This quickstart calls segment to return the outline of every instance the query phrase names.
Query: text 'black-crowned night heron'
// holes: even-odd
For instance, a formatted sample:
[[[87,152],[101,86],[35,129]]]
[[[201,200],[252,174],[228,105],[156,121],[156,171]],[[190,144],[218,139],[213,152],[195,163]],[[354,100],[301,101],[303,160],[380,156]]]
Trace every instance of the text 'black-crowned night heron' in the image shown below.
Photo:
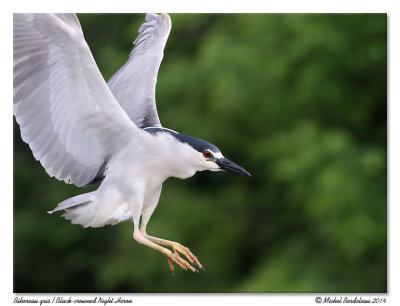
[[[226,170],[247,176],[251,176],[247,171],[225,158],[217,147],[205,141],[170,130],[162,127],[156,110],[155,95],[157,73],[163,57],[163,50],[171,29],[171,20],[167,14],[147,14],[126,64],[106,83],[102,77],[83,35],[78,18],[73,14],[14,14],[14,115],[20,126],[22,139],[29,144],[34,156],[42,165],[49,175],[80,187],[102,181],[97,190],[70,198],[60,203],[52,212],[64,210],[63,216],[73,223],[88,227],[101,227],[108,224],[116,224],[128,219],[133,220],[134,227],[133,236],[135,240],[160,252],[167,257],[172,271],[174,262],[183,268],[197,271],[193,266],[203,267],[190,250],[179,243],[147,235],[146,226],[158,203],[163,182],[170,177],[185,179],[194,175],[196,171],[209,170],[213,171]],[[185,256],[189,262],[180,257],[179,253]],[[171,247],[173,251],[159,245]]]

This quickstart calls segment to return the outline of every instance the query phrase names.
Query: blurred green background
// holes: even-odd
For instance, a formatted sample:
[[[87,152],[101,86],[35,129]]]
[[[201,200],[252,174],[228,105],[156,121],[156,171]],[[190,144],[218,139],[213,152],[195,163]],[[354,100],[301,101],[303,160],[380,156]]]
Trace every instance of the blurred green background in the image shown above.
[[[387,292],[387,15],[381,14],[171,14],[172,28],[159,74],[157,89],[158,109],[163,126],[213,142],[225,155],[251,172],[253,177],[247,178],[226,173],[199,173],[187,180],[170,179],[165,182],[160,202],[148,226],[149,234],[177,241],[191,248],[207,270],[196,274],[176,268],[176,276],[172,278],[165,256],[132,240],[132,222],[88,230],[46,212],[65,199],[98,187],[80,189],[49,177],[20,138],[18,125],[14,124],[14,292],[352,292]],[[125,63],[145,14],[104,15],[80,14],[79,18],[87,41],[106,80]]]

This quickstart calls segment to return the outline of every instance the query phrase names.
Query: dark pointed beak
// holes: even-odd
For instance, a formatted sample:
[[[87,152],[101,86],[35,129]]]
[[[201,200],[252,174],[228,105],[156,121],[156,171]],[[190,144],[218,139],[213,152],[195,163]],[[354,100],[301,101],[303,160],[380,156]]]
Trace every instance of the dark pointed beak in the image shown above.
[[[216,163],[221,169],[235,173],[245,176],[251,177],[250,173],[243,168],[226,158],[225,157],[219,158],[221,159],[216,160]]]

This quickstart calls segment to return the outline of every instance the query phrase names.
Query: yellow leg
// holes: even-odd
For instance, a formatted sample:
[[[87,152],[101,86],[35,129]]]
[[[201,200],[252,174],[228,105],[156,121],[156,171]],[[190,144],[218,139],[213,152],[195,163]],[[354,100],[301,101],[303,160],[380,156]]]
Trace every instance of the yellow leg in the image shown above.
[[[185,270],[189,269],[188,268],[194,272],[198,272],[195,268],[190,265],[187,261],[181,258],[177,252],[172,252],[166,248],[162,247],[154,242],[148,239],[140,232],[137,226],[135,226],[133,236],[136,241],[142,244],[150,247],[158,251],[166,256],[168,260],[172,274],[174,274],[174,267],[172,262],[174,262],[179,265],[179,266]]]
[[[179,253],[183,255],[189,260],[192,265],[196,264],[200,269],[205,270],[197,258],[190,250],[190,249],[184,246],[179,243],[172,241],[155,237],[148,235],[146,231],[146,225],[142,225],[140,229],[141,234],[148,240],[154,243],[163,245],[168,246],[172,248],[175,254],[179,254]],[[198,272],[196,269],[194,271]]]

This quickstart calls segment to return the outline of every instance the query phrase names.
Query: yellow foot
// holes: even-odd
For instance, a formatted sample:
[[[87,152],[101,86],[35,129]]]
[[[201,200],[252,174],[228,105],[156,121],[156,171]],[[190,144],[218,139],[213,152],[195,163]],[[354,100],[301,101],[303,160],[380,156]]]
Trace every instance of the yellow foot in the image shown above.
[[[191,266],[196,264],[200,269],[205,270],[195,255],[188,248],[184,246],[179,243],[172,241],[151,236],[146,233],[146,226],[141,227],[140,234],[136,232],[137,238],[134,238],[141,243],[148,245],[153,248],[157,250],[166,256],[168,260],[172,274],[174,275],[174,270],[173,261],[180,266],[185,270],[189,269],[193,271],[198,273],[198,270]],[[182,258],[181,258],[179,254],[184,255],[192,265]],[[167,249],[159,246],[162,245],[172,248],[173,252]],[[142,237],[145,239],[143,241],[138,238]]]
[[[204,271],[205,270],[197,258],[190,250],[190,249],[180,244],[180,243],[175,242],[171,244],[175,254],[179,254],[179,253],[183,255],[189,260],[192,265],[196,264],[198,267]]]
[[[174,262],[179,265],[182,269],[186,270],[189,269],[193,272],[197,272],[198,274],[198,270],[193,267],[185,260],[181,258],[177,252],[172,253],[171,251],[167,249],[163,249],[162,253],[167,257],[172,274],[174,275],[174,269],[173,262]]]

